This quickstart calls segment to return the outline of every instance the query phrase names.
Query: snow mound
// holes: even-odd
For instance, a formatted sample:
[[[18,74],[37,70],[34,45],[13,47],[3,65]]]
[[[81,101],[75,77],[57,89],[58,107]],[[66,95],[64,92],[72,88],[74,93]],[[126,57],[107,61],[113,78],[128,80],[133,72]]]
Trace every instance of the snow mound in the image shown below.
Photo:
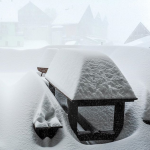
[[[47,48],[43,48],[39,49],[33,49],[23,50],[7,49],[0,49],[0,72],[6,73],[22,72],[27,72],[32,70],[36,71],[37,69],[37,67],[42,56],[46,49]]]
[[[46,50],[41,59],[38,65],[38,67],[43,68],[48,68],[50,64],[58,50],[59,49],[53,48],[54,49],[49,48],[47,49]]]
[[[80,49],[63,49],[57,53],[54,58],[49,67],[49,69],[46,75],[46,78],[55,86],[59,89],[69,98],[73,100],[90,99],[134,99],[135,97],[134,93],[131,88],[127,81],[118,68],[111,59],[107,56],[97,51],[84,50]]]
[[[33,120],[33,124],[35,125],[35,128],[40,127],[38,128],[47,127],[60,127],[61,125],[61,124],[56,116],[54,107],[52,103],[48,97],[46,96],[48,95],[44,95],[43,99],[40,104],[37,112]]]

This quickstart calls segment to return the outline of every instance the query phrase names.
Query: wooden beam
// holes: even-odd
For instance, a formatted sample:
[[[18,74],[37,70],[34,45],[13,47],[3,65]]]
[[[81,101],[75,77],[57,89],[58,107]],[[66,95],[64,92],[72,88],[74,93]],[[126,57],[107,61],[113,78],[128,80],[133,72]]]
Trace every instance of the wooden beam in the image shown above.
[[[55,97],[55,87],[53,87],[49,82],[49,88],[50,90],[53,94]]]
[[[115,133],[115,137],[117,137],[120,133],[123,127],[124,121],[124,115],[125,103],[123,102],[119,102],[121,103],[117,103],[115,104],[114,119],[114,124],[113,129]]]
[[[75,133],[76,135],[77,133],[77,128],[78,114],[78,106],[76,102],[72,102],[68,99],[67,98],[68,108],[68,117],[70,125],[72,129]]]

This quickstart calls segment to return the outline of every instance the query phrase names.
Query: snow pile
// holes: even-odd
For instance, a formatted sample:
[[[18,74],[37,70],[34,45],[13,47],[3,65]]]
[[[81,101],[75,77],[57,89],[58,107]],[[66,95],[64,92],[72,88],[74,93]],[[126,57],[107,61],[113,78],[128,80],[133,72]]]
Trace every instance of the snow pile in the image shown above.
[[[121,70],[128,80],[132,86],[134,88],[135,88],[135,84],[137,89],[137,84],[144,88],[142,90],[143,92],[142,96],[143,95],[141,107],[142,105],[144,110],[143,116],[143,120],[150,120],[150,81],[150,70],[149,66],[150,62],[150,54],[149,49],[145,48],[131,47],[122,47],[121,50],[117,50],[112,53],[110,57],[112,58]]]
[[[48,49],[50,48],[46,49],[46,50],[41,59],[38,65],[38,67],[43,68],[49,68],[49,66],[54,57],[58,50],[58,49],[53,48],[55,49]]]
[[[77,50],[69,49],[64,49],[60,51],[55,55],[55,56],[49,67],[49,69],[46,75],[46,78],[54,85],[59,89],[68,97],[73,100],[90,99],[132,99],[136,98],[129,84],[120,71],[117,67],[109,57],[97,51],[86,51],[81,49]]]
[[[54,107],[51,101],[49,100],[51,99],[48,99],[47,95],[44,95],[43,99],[40,104],[37,112],[33,120],[33,124],[35,125],[35,128],[50,127],[60,127],[61,125],[61,124],[56,116]]]

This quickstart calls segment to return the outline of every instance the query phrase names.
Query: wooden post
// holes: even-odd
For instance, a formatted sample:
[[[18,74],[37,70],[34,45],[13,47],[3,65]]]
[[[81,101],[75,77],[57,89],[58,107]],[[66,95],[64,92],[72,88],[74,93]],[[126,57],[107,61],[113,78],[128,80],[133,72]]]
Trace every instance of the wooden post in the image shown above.
[[[115,137],[117,137],[121,131],[123,127],[124,121],[124,116],[125,102],[119,102],[115,104],[114,119],[114,124],[113,129],[115,133]]]
[[[55,97],[55,87],[53,87],[49,82],[49,88],[50,90],[53,94]]]
[[[75,134],[77,134],[77,128],[78,114],[78,107],[77,102],[72,101],[72,102],[68,99],[67,98],[68,108],[68,117],[70,125]]]

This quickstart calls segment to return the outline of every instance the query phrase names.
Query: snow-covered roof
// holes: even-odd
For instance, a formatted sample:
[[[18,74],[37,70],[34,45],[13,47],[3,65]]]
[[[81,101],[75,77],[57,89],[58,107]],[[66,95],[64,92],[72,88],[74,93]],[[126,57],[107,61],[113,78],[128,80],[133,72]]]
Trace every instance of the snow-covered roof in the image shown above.
[[[124,45],[128,46],[136,46],[145,47],[149,48],[150,46],[150,35],[145,37],[144,37],[136,40],[126,44]]]
[[[79,49],[78,50],[74,49],[61,49],[55,56],[49,67],[49,69],[46,75],[46,79],[47,79],[56,87],[70,99],[72,100],[95,99],[132,99],[136,98],[130,86],[125,78],[117,67],[111,59],[107,56],[103,54],[98,51],[90,50],[92,51]]]
[[[91,10],[90,6],[86,7],[85,6],[83,7],[74,7],[66,9],[61,10],[52,24],[55,25],[61,25],[74,24],[78,24],[86,11],[91,11]]]
[[[150,35],[150,31],[140,22],[131,34],[125,42],[125,44],[136,40]]]

